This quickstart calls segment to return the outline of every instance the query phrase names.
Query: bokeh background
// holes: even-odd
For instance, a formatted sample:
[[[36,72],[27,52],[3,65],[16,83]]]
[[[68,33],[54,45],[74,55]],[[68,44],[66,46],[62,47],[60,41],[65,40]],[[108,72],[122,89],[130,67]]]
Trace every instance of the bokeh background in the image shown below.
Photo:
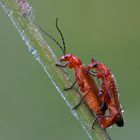
[[[140,10],[140,1],[136,0],[88,0],[84,1],[80,0],[29,0],[30,4],[34,7],[35,17],[36,22],[51,33],[59,40],[58,34],[55,28],[55,18],[59,17],[60,25],[64,34],[68,51],[75,54],[80,57],[87,65],[93,56],[97,59],[107,64],[115,75],[118,82],[122,105],[124,106],[125,112],[125,118],[126,122],[124,128],[119,128],[115,126],[108,130],[113,140],[124,140],[139,139],[140,135],[139,125],[140,127],[140,95],[139,91],[140,71]],[[0,11],[0,140],[51,140],[88,140],[87,136],[79,123],[71,114],[69,109],[60,95],[54,87],[40,65],[35,61],[32,55],[28,53],[27,48],[8,18],[1,8]],[[60,50],[50,41],[49,41],[57,55],[60,56]]]

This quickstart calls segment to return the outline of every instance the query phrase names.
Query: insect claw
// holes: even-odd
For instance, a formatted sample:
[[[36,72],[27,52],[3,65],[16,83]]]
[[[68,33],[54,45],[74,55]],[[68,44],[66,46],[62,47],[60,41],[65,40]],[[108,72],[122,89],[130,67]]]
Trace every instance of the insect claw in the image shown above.
[[[62,65],[58,63],[54,64],[58,67],[63,67],[63,68],[67,67],[68,64]]]
[[[57,63],[54,65],[59,66],[61,66]]]
[[[97,117],[96,115],[93,121],[92,128],[93,131],[95,123],[97,121]]]
[[[63,91],[66,91],[72,89],[76,83],[76,79],[73,84],[68,88],[63,89]]]
[[[72,110],[73,110],[77,109],[79,105],[77,105],[73,107]]]
[[[63,67],[63,66],[57,63],[55,65],[58,67]]]
[[[63,91],[67,91],[71,89],[71,87],[69,88],[64,88]]]
[[[77,109],[80,105],[82,101],[80,101],[77,105],[72,108],[72,110],[73,110]]]

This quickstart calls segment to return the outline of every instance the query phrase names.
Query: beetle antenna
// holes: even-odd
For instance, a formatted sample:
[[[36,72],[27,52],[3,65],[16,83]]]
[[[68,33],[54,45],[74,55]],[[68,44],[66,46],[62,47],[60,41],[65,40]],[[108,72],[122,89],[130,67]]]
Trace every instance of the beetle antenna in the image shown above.
[[[62,40],[63,46],[63,54],[65,55],[66,54],[66,50],[65,41],[62,33],[59,27],[58,26],[58,18],[56,18],[56,27],[58,31],[60,34]]]
[[[65,50],[64,49],[57,40],[53,37],[41,27],[38,25],[39,29],[46,35],[51,39],[59,46],[63,53],[64,55]]]

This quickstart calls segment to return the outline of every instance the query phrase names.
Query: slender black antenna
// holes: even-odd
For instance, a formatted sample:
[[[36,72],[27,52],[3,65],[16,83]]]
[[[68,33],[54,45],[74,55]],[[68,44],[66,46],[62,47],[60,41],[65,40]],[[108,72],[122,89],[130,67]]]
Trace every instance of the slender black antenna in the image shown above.
[[[49,33],[45,31],[38,25],[39,29],[46,35],[50,38],[59,46],[63,53],[64,54],[65,54],[65,50],[60,44],[57,40],[56,42],[56,39],[49,34]]]
[[[62,40],[63,46],[63,48],[64,46],[63,51],[64,56],[66,54],[66,50],[65,41],[62,33],[59,27],[58,26],[58,18],[56,18],[56,27],[58,31],[60,34]]]

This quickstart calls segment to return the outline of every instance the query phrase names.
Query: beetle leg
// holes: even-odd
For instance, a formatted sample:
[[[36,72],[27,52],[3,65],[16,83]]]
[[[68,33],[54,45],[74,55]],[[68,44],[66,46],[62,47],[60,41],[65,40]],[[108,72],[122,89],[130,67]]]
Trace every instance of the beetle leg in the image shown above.
[[[56,66],[61,67],[67,67],[68,63],[67,63],[64,65],[63,65],[56,63]]]
[[[72,108],[73,109],[77,109],[81,104],[83,100],[86,96],[88,94],[86,94],[83,96],[82,97],[77,105]]]
[[[96,122],[98,117],[94,114],[95,117],[92,124],[92,129],[94,129],[94,126]]]
[[[62,91],[66,91],[69,90],[73,88],[77,81],[75,79],[74,83],[68,88],[66,88]]]
[[[88,73],[88,74],[92,76],[97,77],[97,72],[89,70]]]

